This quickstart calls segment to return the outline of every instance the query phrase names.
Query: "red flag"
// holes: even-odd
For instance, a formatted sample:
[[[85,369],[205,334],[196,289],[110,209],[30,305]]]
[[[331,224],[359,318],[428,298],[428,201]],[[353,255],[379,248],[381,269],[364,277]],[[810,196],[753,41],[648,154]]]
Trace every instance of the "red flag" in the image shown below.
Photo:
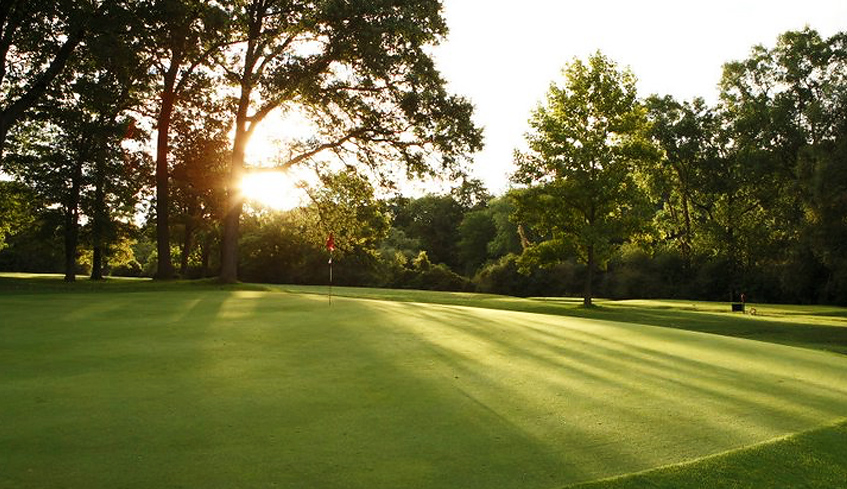
[[[333,233],[330,233],[328,239],[326,243],[326,247],[328,251],[332,252],[335,248],[334,241]]]

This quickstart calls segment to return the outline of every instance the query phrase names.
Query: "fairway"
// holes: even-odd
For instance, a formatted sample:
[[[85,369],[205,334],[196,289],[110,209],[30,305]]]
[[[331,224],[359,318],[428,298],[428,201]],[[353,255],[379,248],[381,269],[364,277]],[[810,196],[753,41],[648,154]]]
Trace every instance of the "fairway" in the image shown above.
[[[9,294],[0,297],[0,488],[298,487],[309,488],[555,488],[696,459],[844,420],[847,415],[847,355],[642,324],[470,307],[338,297],[331,306],[319,295],[253,290],[219,290],[183,288],[151,292]]]

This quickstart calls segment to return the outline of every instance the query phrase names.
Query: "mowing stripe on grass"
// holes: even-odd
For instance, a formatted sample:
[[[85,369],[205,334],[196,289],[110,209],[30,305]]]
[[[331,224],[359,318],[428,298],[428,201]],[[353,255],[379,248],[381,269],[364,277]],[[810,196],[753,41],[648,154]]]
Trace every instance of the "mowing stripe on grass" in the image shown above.
[[[338,298],[330,309],[320,296],[268,292],[177,289],[159,292],[19,295],[0,298],[0,487],[270,487],[377,488],[383,487],[550,488],[682,462],[833,422],[847,414],[847,358],[839,355],[721,336],[642,325],[487,309]]]

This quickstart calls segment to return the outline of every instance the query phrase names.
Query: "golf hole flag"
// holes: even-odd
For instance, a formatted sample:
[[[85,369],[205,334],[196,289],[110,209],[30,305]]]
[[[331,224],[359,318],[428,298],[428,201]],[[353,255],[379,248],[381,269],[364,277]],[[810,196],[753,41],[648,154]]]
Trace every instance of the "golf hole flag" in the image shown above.
[[[330,254],[330,257],[328,262],[329,268],[329,292],[328,296],[330,306],[332,303],[332,253],[335,249],[333,233],[331,232],[328,237],[326,244],[326,247]]]

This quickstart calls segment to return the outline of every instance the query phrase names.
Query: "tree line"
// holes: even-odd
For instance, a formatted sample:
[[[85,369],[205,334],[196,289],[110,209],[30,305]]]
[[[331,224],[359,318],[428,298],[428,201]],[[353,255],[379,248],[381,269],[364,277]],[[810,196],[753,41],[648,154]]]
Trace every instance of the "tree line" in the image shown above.
[[[421,176],[444,172],[462,174],[467,155],[481,148],[481,131],[471,121],[472,107],[466,99],[449,93],[428,51],[448,34],[438,0],[372,0],[366,1],[316,0],[62,0],[55,2],[8,1],[0,5],[0,91],[4,95],[0,115],[1,171],[32,190],[41,203],[60,216],[66,281],[76,280],[81,239],[92,247],[91,278],[101,278],[105,259],[131,226],[141,204],[150,203],[156,229],[157,279],[173,278],[171,219],[184,212],[185,239],[193,239],[193,223],[214,213],[220,224],[220,281],[233,283],[238,277],[239,239],[243,205],[239,184],[247,169],[246,149],[255,130],[273,112],[293,112],[309,121],[312,132],[307,138],[292,137],[276,165],[281,171],[295,165],[325,166],[329,152],[352,171],[368,173],[387,181],[398,166],[410,175]],[[152,152],[144,145],[156,131]]]
[[[702,98],[682,102],[668,96],[637,97],[634,76],[598,52],[586,61],[575,60],[563,71],[563,82],[551,86],[545,102],[533,113],[527,138],[528,151],[518,154],[514,181],[525,187],[516,194],[517,218],[532,234],[518,261],[525,268],[561,263],[562,256],[573,256],[586,267],[583,293],[587,306],[595,292],[592,278],[599,269],[610,270],[603,293],[614,296],[664,296],[738,300],[742,292],[761,301],[847,302],[847,250],[844,246],[847,228],[847,37],[843,32],[826,39],[810,28],[780,35],[774,47],[755,46],[747,59],[727,63],[723,69],[718,102],[710,107]]]
[[[760,301],[843,303],[847,300],[847,79],[847,34],[824,38],[811,28],[783,33],[773,47],[755,46],[746,59],[724,64],[718,101],[678,100],[665,95],[638,96],[634,74],[600,53],[570,62],[530,118],[526,149],[516,152],[512,191],[497,197],[463,174],[463,159],[481,146],[481,131],[473,124],[471,103],[448,92],[425,48],[447,35],[438,1],[304,2],[80,1],[66,0],[49,5],[5,1],[0,12],[2,49],[2,172],[13,179],[0,182],[0,269],[63,272],[70,281],[80,272],[98,278],[105,274],[198,277],[275,282],[326,283],[326,235],[335,232],[337,284],[485,291],[518,295],[581,295],[590,306],[592,297],[656,297],[736,300],[741,293]],[[310,116],[315,135],[290,141],[277,166],[311,165],[320,181],[308,189],[310,204],[283,213],[244,205],[236,184],[247,170],[244,149],[256,127],[273,111],[297,110]],[[442,175],[461,182],[449,195],[377,197],[397,167],[412,175]],[[154,148],[144,145],[156,131]]]

